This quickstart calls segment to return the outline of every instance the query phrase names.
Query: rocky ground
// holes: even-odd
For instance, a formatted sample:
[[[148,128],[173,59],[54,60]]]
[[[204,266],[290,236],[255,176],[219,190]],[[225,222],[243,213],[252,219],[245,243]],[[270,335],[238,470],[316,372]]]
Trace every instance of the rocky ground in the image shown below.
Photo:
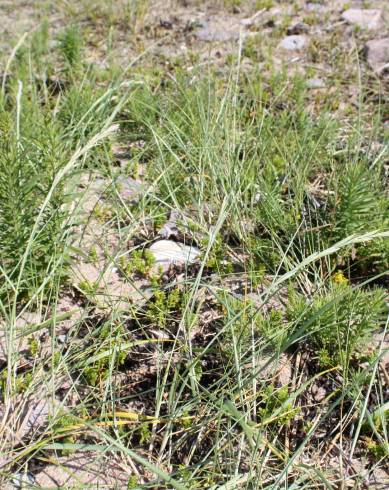
[[[108,137],[111,144],[113,175],[84,169],[68,182],[69,192],[74,193],[71,264],[67,280],[55,302],[37,311],[27,306],[18,310],[12,349],[17,355],[16,369],[24,373],[33,368],[38,381],[27,397],[23,392],[0,402],[0,464],[5,478],[1,488],[174,488],[168,483],[155,483],[155,466],[169,474],[178,460],[181,474],[208,442],[205,430],[189,442],[183,439],[189,413],[182,412],[175,428],[177,449],[170,448],[172,441],[163,438],[164,411],[162,401],[156,409],[153,389],[169,366],[182,362],[182,353],[176,344],[187,342],[195,350],[208,348],[209,339],[217,335],[218,320],[224,313],[216,298],[219,291],[228,291],[237,300],[248,299],[266,314],[272,310],[286,312],[288,289],[282,286],[269,298],[274,276],[265,274],[261,283],[254,286],[244,269],[229,279],[212,272],[196,285],[201,264],[203,232],[192,227],[198,218],[196,209],[172,209],[152,225],[142,216],[123,225],[111,209],[131,210],[155,191],[158,181],[148,181],[141,163],[133,175],[123,177],[135,148],[143,148],[144,141],[127,142],[115,125]],[[345,139],[355,113],[366,117],[381,105],[380,136],[369,151],[382,156],[387,150],[389,131],[389,4],[385,1],[278,1],[274,0],[210,1],[182,0],[134,2],[126,10],[124,2],[64,2],[52,3],[8,0],[1,2],[0,9],[2,63],[3,80],[12,71],[7,61],[15,42],[47,19],[49,31],[54,33],[73,21],[80,26],[85,42],[85,61],[103,69],[113,64],[116,70],[127,70],[124,83],[143,82],[161,73],[161,81],[175,79],[178,68],[186,74],[194,73],[192,83],[196,85],[199,71],[211,71],[227,79],[232,66],[239,66],[242,74],[259,73],[265,78],[283,70],[287,79],[299,74],[308,92],[307,111],[314,116],[330,105],[334,119],[343,120]],[[299,402],[299,422],[284,437],[283,443],[293,451],[294,440],[303,440],[307,433],[303,422],[313,423],[327,408],[341,378],[333,377],[327,384],[312,376],[313,370],[308,351],[264,357],[261,378],[294,392],[306,382],[309,386]],[[315,450],[303,452],[299,464],[322,468],[332,488],[389,488],[389,479],[384,458],[375,466],[362,451],[351,461],[342,451],[347,446],[340,431],[328,442],[325,437],[328,427],[339,422],[331,419],[321,424],[315,440]],[[155,278],[168,289],[193,279],[198,321],[194,329],[186,331],[174,312],[170,324],[150,322],[150,302],[155,302]],[[118,357],[126,347],[132,351],[118,370],[110,370],[109,381],[89,378],[90,386],[62,368],[54,381],[44,372],[55,351],[61,351],[74,366],[85,350],[91,367],[106,357]],[[101,452],[91,432],[106,429],[114,420],[140,422],[141,428],[132,438],[139,447],[138,456],[153,464],[148,467],[134,457],[130,444],[116,445],[121,436],[120,425],[102,439],[105,450]],[[380,348],[383,353],[378,367],[383,399],[388,401],[389,340],[378,333],[371,343],[372,350]],[[102,337],[98,338],[106,347],[95,353],[95,328],[102,330],[108,318],[113,319],[122,341],[118,352]],[[54,427],[53,413],[65,417],[86,401],[89,411],[82,426],[77,418],[47,437],[46,426]],[[277,481],[250,486],[240,477],[230,486],[193,486],[183,478],[183,488],[276,488]],[[106,418],[91,429],[89,421],[97,416],[90,407],[99,403],[102,390],[106,398],[111,390],[116,393],[103,409]],[[10,345],[6,338],[6,320],[0,318],[0,365],[6,370]],[[125,262],[140,243],[146,252],[136,270],[130,270]],[[217,376],[220,369],[212,355],[205,353],[202,368]],[[316,486],[289,482],[290,488],[327,488],[318,477]],[[61,83],[61,66],[49,75],[55,83]],[[270,460],[277,459],[277,452],[267,440]],[[236,262],[245,263],[244,251],[236,249]],[[47,453],[36,456],[38,444],[47,444]],[[162,462],[164,450],[175,454],[173,458]],[[212,424],[209,413],[205,411],[206,424]],[[213,374],[209,374],[208,386],[213,386]],[[66,440],[57,435],[65,430]]]

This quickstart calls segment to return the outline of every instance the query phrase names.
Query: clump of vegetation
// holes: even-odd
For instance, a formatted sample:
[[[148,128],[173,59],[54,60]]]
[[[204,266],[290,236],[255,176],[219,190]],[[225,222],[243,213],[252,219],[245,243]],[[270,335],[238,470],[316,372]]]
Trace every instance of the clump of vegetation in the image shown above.
[[[69,69],[76,69],[80,67],[82,60],[82,52],[83,42],[79,28],[77,25],[72,25],[67,27],[59,37],[59,46],[60,52],[66,64]]]
[[[100,383],[105,381],[112,373],[112,369],[116,369],[124,364],[127,356],[126,351],[120,348],[126,335],[125,329],[121,323],[113,324],[106,323],[100,330],[95,340],[96,348],[94,353],[82,371],[83,376],[88,385],[92,386],[96,386]],[[111,355],[105,355],[107,347],[110,349]]]
[[[309,303],[302,295],[292,294],[289,299],[288,310],[288,319],[302,338],[306,338],[318,354],[319,361],[325,367],[338,365],[347,366],[355,353],[366,346],[373,332],[378,330],[383,324],[385,317],[385,292],[381,289],[375,289],[367,291],[351,288],[343,274],[337,272],[334,277],[334,286],[327,291],[318,293]]]
[[[379,172],[372,172],[364,162],[352,162],[345,167],[339,177],[337,177],[337,192],[334,205],[335,213],[335,230],[337,237],[342,238],[357,233],[362,233],[369,230],[382,228],[388,220],[387,216],[388,204],[382,191],[382,184],[380,181]]]
[[[55,176],[64,163],[64,148],[55,131],[55,125],[44,122],[44,113],[39,109],[37,101],[28,103],[26,107],[18,107],[21,111],[25,110],[33,113],[21,118],[19,133],[14,134],[19,126],[12,123],[3,115],[2,143],[0,145],[0,205],[1,209],[0,222],[0,264],[4,278],[9,278],[0,284],[0,297],[11,293],[13,283],[18,284],[18,294],[30,294],[51,272],[53,261],[63,253],[63,224],[66,217],[63,212],[64,195],[62,185],[53,186]],[[29,117],[37,117],[37,122],[33,124]],[[16,110],[16,101],[10,102],[14,107],[10,111]],[[46,200],[47,194],[51,194],[51,200]]]
[[[182,305],[183,295],[181,291],[177,288],[170,291],[163,291],[159,290],[155,291],[154,296],[154,301],[150,303],[146,312],[146,317],[153,323],[154,323],[160,327],[165,327],[170,318],[173,313],[177,311],[178,307]]]
[[[136,250],[132,252],[128,260],[123,256],[120,258],[121,266],[122,270],[129,276],[135,273],[146,277],[150,277],[154,269],[155,263],[155,258],[152,252],[146,248],[142,250]]]
[[[277,389],[275,386],[270,384],[264,390],[262,394],[263,398],[263,407],[260,408],[259,413],[260,424],[268,425],[266,424],[274,423],[279,426],[283,426],[287,424],[301,411],[298,407],[294,408],[290,398],[287,385]]]
[[[96,293],[98,289],[98,283],[90,281],[85,279],[85,280],[80,281],[78,285],[79,289],[87,296],[93,297]]]
[[[233,265],[229,256],[227,247],[223,243],[222,238],[217,239],[210,249],[205,262],[205,266],[210,269],[217,271],[223,274],[229,274],[233,272]],[[204,254],[207,250],[208,246],[208,240],[203,240],[201,244],[201,249]]]

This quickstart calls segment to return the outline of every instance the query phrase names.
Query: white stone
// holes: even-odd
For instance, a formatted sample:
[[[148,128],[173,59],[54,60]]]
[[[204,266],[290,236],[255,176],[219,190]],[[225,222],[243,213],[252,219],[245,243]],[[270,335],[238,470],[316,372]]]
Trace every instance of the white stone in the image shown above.
[[[151,245],[149,249],[153,254],[155,258],[157,267],[163,266],[164,271],[168,269],[171,264],[190,264],[195,262],[198,258],[200,254],[200,250],[196,247],[192,246],[188,246],[171,240],[160,240]]]

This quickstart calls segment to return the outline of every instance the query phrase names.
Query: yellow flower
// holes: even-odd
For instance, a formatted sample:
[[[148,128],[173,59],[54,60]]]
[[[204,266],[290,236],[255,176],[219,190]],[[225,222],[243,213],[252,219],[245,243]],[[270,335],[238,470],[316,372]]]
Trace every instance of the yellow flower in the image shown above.
[[[343,271],[339,270],[332,276],[333,281],[337,284],[348,284],[349,280],[345,277]]]

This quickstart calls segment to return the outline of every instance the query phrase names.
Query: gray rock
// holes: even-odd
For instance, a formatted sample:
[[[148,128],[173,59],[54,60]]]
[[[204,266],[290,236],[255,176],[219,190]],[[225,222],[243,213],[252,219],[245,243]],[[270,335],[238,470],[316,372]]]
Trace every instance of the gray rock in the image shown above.
[[[374,467],[371,471],[369,476],[368,479],[369,480],[368,484],[368,488],[379,490],[384,490],[389,488],[389,476],[387,471],[383,468],[378,467]]]
[[[311,78],[306,81],[306,84],[307,88],[312,89],[318,89],[325,88],[325,84],[323,80],[319,78]]]
[[[309,27],[306,23],[302,22],[297,22],[297,23],[290,25],[287,30],[287,34],[290,35],[295,35],[304,34],[309,32]]]
[[[370,30],[379,28],[381,25],[381,10],[375,9],[363,9],[351,8],[342,13],[342,19],[350,24],[358,26],[363,29],[368,29]]]
[[[285,50],[290,51],[297,51],[301,50],[307,46],[308,40],[306,36],[302,35],[293,35],[285,37],[280,43],[279,46],[280,47]]]
[[[389,69],[389,37],[385,38],[379,39],[369,41],[366,43],[365,50],[368,63],[375,72],[380,75]]]
[[[377,332],[373,334],[370,345],[370,348],[373,353],[379,353],[380,357],[380,362],[384,367],[389,366],[389,333],[384,334],[384,332]]]
[[[161,267],[166,270],[173,264],[190,264],[195,262],[199,258],[200,250],[196,247],[187,246],[181,243],[175,242],[171,240],[159,240],[150,246],[149,250],[152,252],[155,258],[157,268]]]

